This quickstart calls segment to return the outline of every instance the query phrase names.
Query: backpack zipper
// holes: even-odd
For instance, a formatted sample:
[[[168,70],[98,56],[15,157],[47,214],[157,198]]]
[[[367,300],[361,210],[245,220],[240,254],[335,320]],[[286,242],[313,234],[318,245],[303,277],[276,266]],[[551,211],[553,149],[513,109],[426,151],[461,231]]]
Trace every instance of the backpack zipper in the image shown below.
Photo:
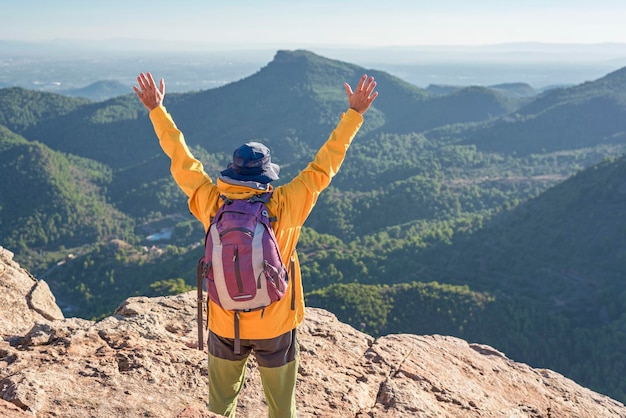
[[[235,248],[234,251],[233,261],[235,270],[235,274],[237,282],[238,289],[241,294],[244,291],[241,276],[239,261],[238,252],[238,248]]]

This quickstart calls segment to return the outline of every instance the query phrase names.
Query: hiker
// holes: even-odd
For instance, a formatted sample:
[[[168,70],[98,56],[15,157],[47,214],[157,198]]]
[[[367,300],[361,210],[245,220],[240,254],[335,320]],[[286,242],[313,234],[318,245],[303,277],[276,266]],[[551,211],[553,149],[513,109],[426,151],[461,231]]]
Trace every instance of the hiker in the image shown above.
[[[270,216],[281,256],[289,268],[287,292],[283,298],[262,310],[244,312],[239,315],[240,353],[235,353],[235,314],[209,301],[208,339],[209,411],[231,417],[235,416],[238,395],[243,385],[248,357],[253,351],[257,360],[270,417],[296,417],[295,389],[298,370],[299,350],[295,331],[304,319],[305,309],[298,256],[295,250],[301,228],[316,202],[320,192],[326,188],[344,160],[347,149],[363,122],[363,116],[378,95],[374,78],[363,74],[354,91],[348,83],[344,84],[349,106],[325,144],[320,148],[312,162],[287,184],[273,188],[271,182],[279,179],[279,166],[271,162],[270,150],[259,142],[249,142],[234,150],[233,160],[215,181],[205,173],[201,162],[194,158],[185,142],[184,137],[163,105],[165,86],[163,78],[157,86],[150,72],[137,76],[138,87],[132,87],[146,108],[163,151],[171,158],[171,172],[175,181],[187,196],[190,212],[203,223],[206,232],[219,207],[224,204],[223,195],[228,199],[245,199],[271,191],[272,195],[266,205]]]

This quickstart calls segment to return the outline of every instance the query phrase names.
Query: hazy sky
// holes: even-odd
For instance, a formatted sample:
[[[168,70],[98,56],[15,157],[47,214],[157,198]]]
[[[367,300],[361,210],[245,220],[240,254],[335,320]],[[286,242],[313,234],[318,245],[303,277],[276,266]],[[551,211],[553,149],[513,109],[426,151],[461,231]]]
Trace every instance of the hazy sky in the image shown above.
[[[220,1],[200,0],[105,0],[101,1],[71,0],[0,0],[0,7],[0,40],[29,40],[74,39],[101,40],[120,37],[158,40],[207,42],[217,45],[265,46],[320,45],[362,46],[379,45],[468,45],[531,41],[565,43],[581,43],[626,42],[626,0],[331,0],[224,0]]]

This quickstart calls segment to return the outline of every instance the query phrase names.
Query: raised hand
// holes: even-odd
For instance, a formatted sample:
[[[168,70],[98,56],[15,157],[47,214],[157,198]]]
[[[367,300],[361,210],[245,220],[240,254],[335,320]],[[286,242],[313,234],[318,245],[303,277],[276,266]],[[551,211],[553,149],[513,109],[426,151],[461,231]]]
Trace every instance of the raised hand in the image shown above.
[[[348,83],[344,83],[349,103],[349,107],[363,115],[369,108],[379,93],[375,91],[376,83],[373,76],[368,78],[365,73],[361,78],[354,92]]]
[[[145,73],[140,73],[137,79],[139,87],[133,86],[133,89],[144,106],[150,111],[162,104],[165,93],[165,86],[164,79],[161,79],[158,89],[150,72]]]

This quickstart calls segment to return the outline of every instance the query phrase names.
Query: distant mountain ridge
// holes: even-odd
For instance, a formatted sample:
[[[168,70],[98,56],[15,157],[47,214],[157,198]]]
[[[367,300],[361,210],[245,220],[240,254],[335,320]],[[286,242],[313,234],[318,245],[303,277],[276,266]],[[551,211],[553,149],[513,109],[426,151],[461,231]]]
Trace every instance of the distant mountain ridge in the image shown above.
[[[327,59],[305,51],[279,51],[273,61],[256,73],[235,83],[214,89],[193,93],[167,95],[165,104],[185,133],[190,144],[197,144],[214,152],[230,153],[236,145],[251,139],[263,140],[276,149],[276,159],[286,162],[309,154],[322,143],[346,105],[343,83],[347,81],[354,84],[365,71],[374,76],[386,90],[370,113],[362,134],[386,125],[386,129],[402,133],[421,131],[453,123],[476,122],[502,115],[516,107],[511,100],[483,88],[471,88],[447,97],[433,97],[427,92],[385,73]],[[54,149],[81,155],[120,168],[159,153],[156,147],[137,147],[130,144],[119,133],[130,135],[138,141],[151,140],[152,134],[142,122],[128,122],[138,119],[143,110],[134,97],[126,96],[82,107],[63,119],[44,121],[26,131],[14,129],[27,137],[39,137]],[[111,151],[129,149],[128,155]]]
[[[541,93],[541,91],[534,88],[526,83],[504,83],[500,84],[485,86],[485,88],[495,90],[511,98],[531,98]],[[447,95],[468,87],[463,86],[432,84],[431,84],[425,90],[431,93],[438,95]]]
[[[128,94],[129,86],[126,85],[118,81],[112,80],[101,80],[84,87],[59,91],[59,94],[75,97],[80,97],[89,99],[95,101],[102,101],[116,97]]]
[[[623,144],[626,139],[626,69],[620,69],[598,80],[587,82],[577,86],[550,90],[536,98],[509,115],[468,133],[465,142],[475,144],[482,149],[501,152],[537,153],[589,147],[601,144]]]

